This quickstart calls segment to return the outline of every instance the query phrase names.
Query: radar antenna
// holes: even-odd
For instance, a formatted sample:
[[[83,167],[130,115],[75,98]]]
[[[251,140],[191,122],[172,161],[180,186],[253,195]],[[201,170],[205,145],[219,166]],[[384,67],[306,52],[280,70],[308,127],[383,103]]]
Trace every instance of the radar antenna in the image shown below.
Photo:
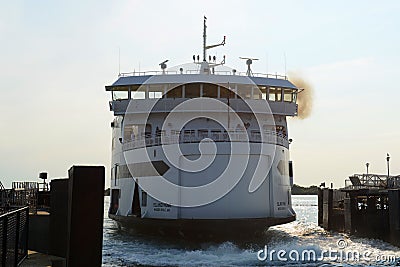
[[[166,63],[170,60],[166,60],[162,62],[159,64],[161,67],[163,75],[164,73],[165,75],[165,69],[167,68],[167,64]]]
[[[251,69],[251,65],[253,62],[253,60],[260,60],[256,58],[249,58],[243,57],[239,57],[240,59],[244,59],[246,60],[246,64],[248,68],[247,69],[246,75],[249,76],[253,76],[253,73]]]

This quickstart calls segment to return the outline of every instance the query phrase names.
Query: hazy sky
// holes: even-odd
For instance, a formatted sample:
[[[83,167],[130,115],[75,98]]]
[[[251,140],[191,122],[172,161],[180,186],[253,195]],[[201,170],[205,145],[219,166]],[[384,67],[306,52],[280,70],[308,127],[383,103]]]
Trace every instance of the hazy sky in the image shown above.
[[[143,1],[1,1],[0,18],[0,88],[1,92],[0,117],[1,132],[0,145],[0,179],[7,187],[15,180],[36,180],[39,172],[48,171],[51,178],[66,177],[68,168],[74,164],[98,164],[106,166],[108,178],[111,146],[111,113],[108,109],[109,96],[103,88],[116,80],[118,72],[118,48],[121,52],[121,71],[157,70],[161,61],[169,59],[169,66],[190,62],[193,54],[201,54],[203,14],[208,17],[208,39],[210,43],[221,42],[223,34],[227,36],[227,45],[213,51],[220,57],[226,54],[228,66],[244,71],[246,67],[238,56],[261,58],[252,65],[255,72],[285,73],[284,57],[286,53],[287,70],[299,73],[313,86],[315,93],[313,114],[306,120],[290,119],[289,134],[294,141],[290,148],[295,170],[295,183],[303,185],[318,184],[322,181],[333,182],[339,187],[350,174],[365,172],[365,163],[370,162],[370,172],[386,173],[386,152],[391,154],[391,173],[400,174],[400,125],[398,116],[400,109],[399,63],[400,59],[400,1],[394,1]]]

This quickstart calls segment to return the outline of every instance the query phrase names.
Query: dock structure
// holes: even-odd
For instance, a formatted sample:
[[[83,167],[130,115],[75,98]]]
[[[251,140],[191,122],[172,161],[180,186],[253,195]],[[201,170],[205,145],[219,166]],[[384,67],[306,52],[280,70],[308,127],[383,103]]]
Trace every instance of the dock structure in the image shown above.
[[[69,177],[65,179],[52,179],[50,190],[47,183],[25,182],[14,182],[11,190],[0,185],[0,266],[42,266],[38,262],[52,262],[52,266],[101,266],[102,254],[104,195],[105,168],[101,166],[72,166],[68,173]],[[7,243],[7,240],[11,240],[16,233],[15,240],[24,240],[24,242],[15,242]],[[17,214],[14,210],[20,211],[20,206],[24,206],[22,215]],[[46,180],[48,174],[41,173],[40,178]],[[16,231],[17,228],[23,230],[23,235]],[[28,265],[21,264],[26,257]],[[35,252],[28,255],[28,249]],[[18,226],[21,220],[24,226]]]
[[[340,189],[319,188],[318,195],[318,224],[326,230],[330,230],[344,232],[355,235],[373,238],[378,238],[400,247],[400,176],[392,176],[372,174],[356,174],[346,179],[345,187]]]
[[[44,210],[48,210],[49,206],[50,192],[47,190],[40,190],[40,183],[36,182],[12,182],[12,189],[7,189],[2,185],[0,185],[0,211],[5,211],[10,210],[21,207],[28,206],[30,214],[37,214],[38,211]]]

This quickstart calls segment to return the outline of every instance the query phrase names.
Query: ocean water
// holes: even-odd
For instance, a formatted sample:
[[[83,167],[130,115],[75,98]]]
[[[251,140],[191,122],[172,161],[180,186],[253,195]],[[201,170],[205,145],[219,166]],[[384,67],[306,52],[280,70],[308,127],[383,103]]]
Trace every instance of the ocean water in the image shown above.
[[[337,233],[329,233],[317,225],[317,196],[292,196],[293,207],[297,214],[297,220],[291,223],[272,227],[261,236],[250,242],[229,241],[200,243],[191,241],[169,239],[129,234],[119,229],[114,221],[108,219],[105,211],[104,225],[103,256],[103,266],[238,266],[400,266],[400,249],[380,240],[355,237]],[[105,206],[106,212],[110,198],[106,197]]]

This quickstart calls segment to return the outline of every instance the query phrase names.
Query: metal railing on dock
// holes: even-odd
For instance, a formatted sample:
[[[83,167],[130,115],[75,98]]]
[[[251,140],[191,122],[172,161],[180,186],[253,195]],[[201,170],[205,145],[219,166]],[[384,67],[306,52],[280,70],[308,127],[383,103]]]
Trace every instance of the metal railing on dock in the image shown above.
[[[0,215],[0,258],[2,266],[17,266],[24,260],[27,255],[28,251],[28,236],[29,214],[29,209],[27,206]]]
[[[49,205],[50,191],[46,190],[40,190],[40,183],[34,182],[12,182],[12,189],[0,189],[0,213],[8,211],[12,209],[28,206],[30,214],[36,214],[38,210],[49,210]]]
[[[373,174],[355,174],[345,180],[345,186],[342,190],[348,191],[349,190],[375,189],[389,189],[400,188],[400,175],[396,176],[392,176]]]

